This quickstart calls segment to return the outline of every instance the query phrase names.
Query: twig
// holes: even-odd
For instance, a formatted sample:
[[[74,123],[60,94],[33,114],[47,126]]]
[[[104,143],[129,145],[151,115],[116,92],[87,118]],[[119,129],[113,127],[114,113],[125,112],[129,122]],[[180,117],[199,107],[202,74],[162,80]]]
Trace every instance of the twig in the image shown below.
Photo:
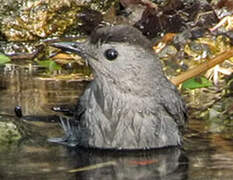
[[[233,56],[233,48],[232,48],[229,50],[224,52],[210,60],[197,66],[171,79],[171,82],[177,86],[188,79],[189,79],[198,75],[213,67],[218,64],[222,63],[224,60]]]

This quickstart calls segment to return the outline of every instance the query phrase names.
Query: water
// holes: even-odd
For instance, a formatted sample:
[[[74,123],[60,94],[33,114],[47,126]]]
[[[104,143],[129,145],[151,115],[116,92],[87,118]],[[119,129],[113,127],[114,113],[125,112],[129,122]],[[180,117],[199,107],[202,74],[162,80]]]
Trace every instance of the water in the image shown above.
[[[74,104],[86,86],[87,82],[42,79],[37,71],[29,71],[28,68],[10,67],[10,69],[0,68],[0,122],[14,122],[24,134],[24,138],[14,143],[6,145],[0,147],[0,179],[14,180],[23,179],[31,179],[35,180],[50,179],[62,180],[67,179],[73,180],[74,179],[125,179],[150,179],[177,180],[181,179],[198,180],[233,179],[233,144],[232,139],[225,138],[224,134],[218,133],[210,133],[204,121],[196,119],[190,119],[189,128],[187,131],[185,138],[184,150],[172,148],[142,152],[112,152],[96,150],[74,149],[68,148],[64,146],[47,142],[47,138],[62,136],[62,131],[58,124],[54,123],[38,122],[23,122],[14,116],[14,106],[19,105],[23,106],[23,115],[32,115],[36,117],[45,117],[56,114],[50,110],[52,106],[60,104]],[[78,171],[73,173],[71,170]]]

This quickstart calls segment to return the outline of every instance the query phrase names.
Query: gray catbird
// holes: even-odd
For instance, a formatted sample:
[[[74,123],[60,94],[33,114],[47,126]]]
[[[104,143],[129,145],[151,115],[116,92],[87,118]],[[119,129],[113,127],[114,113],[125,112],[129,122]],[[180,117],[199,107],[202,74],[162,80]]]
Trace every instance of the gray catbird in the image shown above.
[[[140,31],[130,26],[124,25],[119,25],[111,27],[103,27],[94,31],[86,42],[81,43],[75,42],[58,42],[51,45],[66,51],[75,52],[87,60],[93,70],[94,78],[82,95],[79,100],[73,118],[67,121],[62,120],[62,125],[66,133],[66,137],[62,139],[58,139],[58,142],[70,145],[77,145],[82,147],[124,150],[147,149],[181,145],[182,139],[182,132],[186,122],[186,108],[176,88],[164,75],[158,58],[154,53],[152,49],[152,43],[142,35]]]

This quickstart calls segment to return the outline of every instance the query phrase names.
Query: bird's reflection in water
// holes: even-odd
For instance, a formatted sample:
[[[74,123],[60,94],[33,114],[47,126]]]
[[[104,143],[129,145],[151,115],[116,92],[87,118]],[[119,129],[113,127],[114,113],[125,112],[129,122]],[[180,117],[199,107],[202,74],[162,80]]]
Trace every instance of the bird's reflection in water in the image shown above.
[[[177,148],[164,148],[164,149],[148,151],[126,152],[120,152],[112,151],[114,152],[95,150],[86,150],[82,149],[70,151],[72,158],[76,159],[75,164],[73,166],[74,171],[79,169],[79,172],[74,172],[77,180],[84,179],[100,179],[115,180],[113,179],[121,180],[126,179],[139,180],[143,179],[148,180],[153,179],[160,180],[180,180],[187,179],[188,164],[188,160],[183,151]]]

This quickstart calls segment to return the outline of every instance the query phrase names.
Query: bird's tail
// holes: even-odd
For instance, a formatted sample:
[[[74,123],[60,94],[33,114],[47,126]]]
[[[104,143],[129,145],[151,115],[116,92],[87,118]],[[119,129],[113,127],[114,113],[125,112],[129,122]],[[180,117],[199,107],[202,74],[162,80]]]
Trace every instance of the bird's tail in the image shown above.
[[[50,142],[66,145],[70,147],[74,147],[78,145],[79,144],[78,142],[77,133],[78,135],[77,129],[76,127],[72,125],[71,118],[65,117],[60,117],[60,125],[64,131],[64,137],[58,138],[49,138],[48,141]]]

